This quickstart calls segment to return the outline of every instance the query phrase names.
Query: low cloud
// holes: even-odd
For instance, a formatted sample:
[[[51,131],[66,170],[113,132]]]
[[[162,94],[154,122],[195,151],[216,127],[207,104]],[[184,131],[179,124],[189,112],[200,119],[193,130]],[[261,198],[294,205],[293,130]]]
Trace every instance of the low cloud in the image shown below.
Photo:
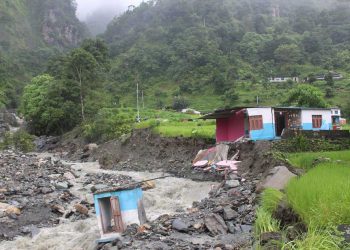
[[[141,0],[76,0],[77,4],[77,14],[78,18],[82,21],[85,21],[88,16],[92,14],[96,11],[107,10],[115,9],[115,11],[116,15],[121,12],[122,12],[126,11],[129,5],[133,5],[137,6],[143,1]]]

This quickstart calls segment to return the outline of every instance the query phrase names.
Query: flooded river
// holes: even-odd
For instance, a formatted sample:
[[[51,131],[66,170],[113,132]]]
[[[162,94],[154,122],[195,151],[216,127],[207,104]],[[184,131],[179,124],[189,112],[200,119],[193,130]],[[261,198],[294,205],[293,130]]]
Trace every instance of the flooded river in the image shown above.
[[[95,240],[99,238],[99,234],[97,226],[97,221],[93,215],[88,219],[76,222],[64,221],[57,227],[41,229],[39,233],[34,238],[20,237],[13,241],[3,242],[0,243],[0,250],[17,249],[46,250],[46,249],[65,250],[73,249],[76,250],[83,250],[94,249],[95,245]],[[197,182],[186,179],[171,177],[155,180],[156,188],[144,192],[144,203],[148,219],[152,220],[163,214],[172,214],[183,211],[191,207],[193,201],[198,201],[206,197],[212,186],[218,184],[213,182]],[[164,173],[135,172],[123,171],[102,170],[97,162],[79,163],[65,162],[69,165],[76,171],[80,173],[80,177],[73,182],[74,186],[70,190],[73,194],[81,199],[92,200],[92,195],[90,191],[83,187],[83,178],[86,173],[106,173],[116,175],[127,175],[138,181],[164,176]],[[46,154],[42,154],[39,157],[53,156]]]

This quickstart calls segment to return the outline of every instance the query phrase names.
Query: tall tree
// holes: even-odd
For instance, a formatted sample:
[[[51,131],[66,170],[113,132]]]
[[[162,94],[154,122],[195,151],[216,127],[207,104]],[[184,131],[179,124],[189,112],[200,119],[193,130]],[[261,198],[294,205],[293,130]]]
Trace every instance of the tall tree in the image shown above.
[[[98,86],[98,82],[96,81],[98,78],[98,68],[99,70],[98,64],[96,60],[92,54],[81,48],[77,48],[71,52],[67,62],[66,69],[66,73],[69,79],[75,84],[77,84],[79,91],[80,102],[81,112],[81,117],[84,122],[85,120],[85,99],[89,92],[90,91]]]
[[[323,97],[323,93],[316,87],[306,84],[300,84],[289,92],[287,98],[285,102],[286,105],[295,105],[303,107],[312,107],[325,108],[327,105]]]

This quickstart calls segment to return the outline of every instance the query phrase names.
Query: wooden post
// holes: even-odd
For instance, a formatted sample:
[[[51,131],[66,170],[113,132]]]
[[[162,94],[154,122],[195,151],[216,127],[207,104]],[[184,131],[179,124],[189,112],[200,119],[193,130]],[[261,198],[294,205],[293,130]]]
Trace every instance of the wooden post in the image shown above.
[[[110,199],[111,206],[112,210],[112,215],[114,222],[115,225],[113,229],[114,229],[115,232],[123,232],[124,230],[124,226],[121,213],[120,205],[119,200],[117,196],[112,196]]]

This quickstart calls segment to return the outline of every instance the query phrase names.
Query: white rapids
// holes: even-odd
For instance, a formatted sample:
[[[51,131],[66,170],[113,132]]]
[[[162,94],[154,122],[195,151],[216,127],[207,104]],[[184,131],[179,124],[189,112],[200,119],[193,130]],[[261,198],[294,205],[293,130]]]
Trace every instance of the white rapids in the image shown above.
[[[0,242],[0,250],[28,250],[46,250],[50,249],[57,250],[93,250],[96,246],[95,240],[99,238],[99,232],[97,226],[97,221],[93,214],[88,219],[75,222],[64,221],[58,226],[51,228],[43,228],[37,235],[32,238],[26,237],[18,237],[13,241],[6,241]],[[174,214],[180,211],[183,211],[191,207],[193,201],[199,201],[207,196],[212,187],[218,184],[213,182],[197,182],[187,179],[171,177],[155,180],[156,188],[144,192],[144,203],[146,212],[148,219],[153,220],[163,214]],[[70,165],[75,170],[81,173],[80,177],[75,180],[74,186],[69,190],[75,195],[81,199],[92,199],[92,193],[82,186],[82,177],[87,173],[96,173],[121,174],[130,176],[137,181],[145,180],[165,176],[165,173],[136,172],[105,170],[101,169],[98,162],[77,163],[69,162],[64,162]],[[53,156],[48,154],[40,154],[39,157]]]

